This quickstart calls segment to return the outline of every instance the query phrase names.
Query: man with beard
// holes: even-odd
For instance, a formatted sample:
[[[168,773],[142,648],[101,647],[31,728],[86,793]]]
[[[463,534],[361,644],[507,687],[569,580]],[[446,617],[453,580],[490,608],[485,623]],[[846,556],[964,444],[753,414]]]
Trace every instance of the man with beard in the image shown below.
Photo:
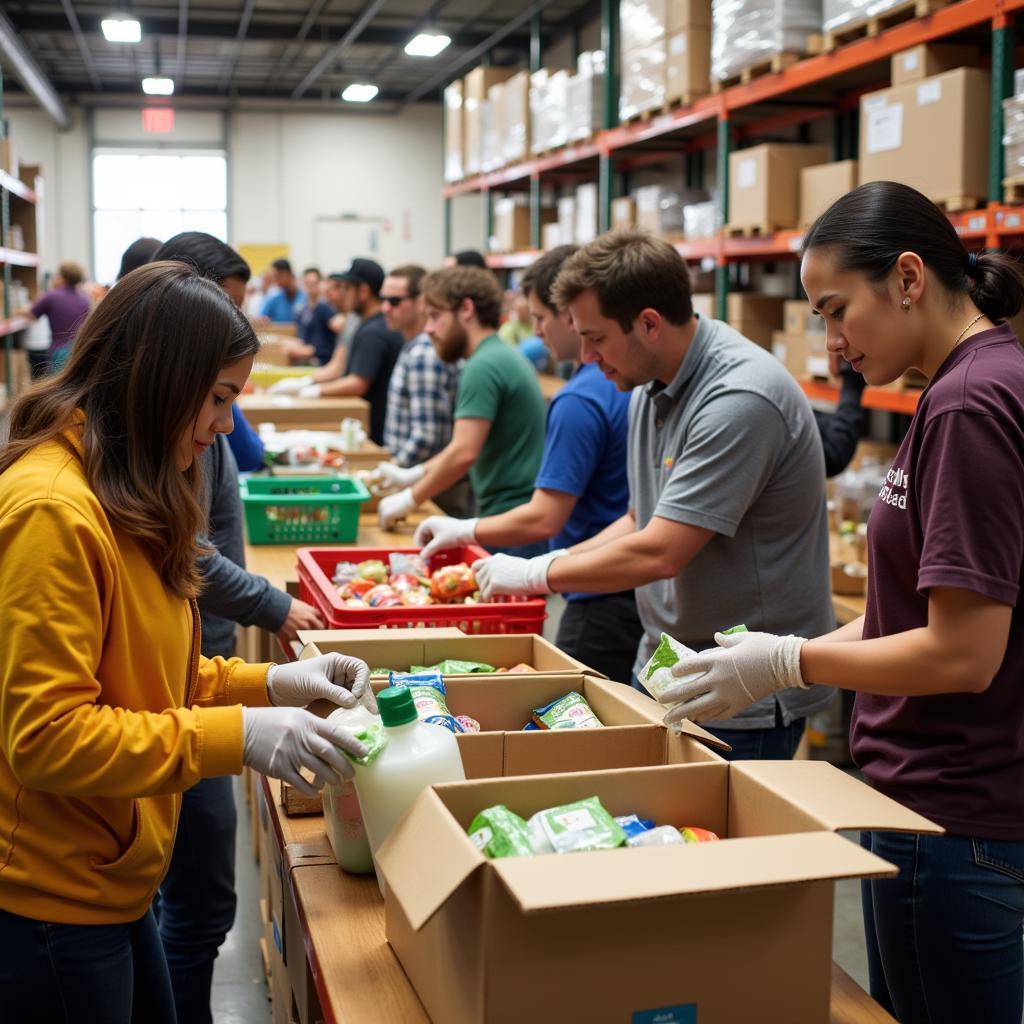
[[[533,370],[519,354],[508,347],[497,334],[503,296],[493,273],[476,267],[455,266],[432,273],[424,280],[422,289],[427,313],[425,328],[442,360],[451,364],[466,359],[459,381],[452,438],[443,450],[424,464],[421,477],[403,490],[382,500],[378,510],[381,527],[385,530],[426,501],[443,492],[469,472],[480,516],[497,515],[530,500],[543,453],[545,412],[543,399]],[[547,549],[543,540],[500,550],[529,557]]]

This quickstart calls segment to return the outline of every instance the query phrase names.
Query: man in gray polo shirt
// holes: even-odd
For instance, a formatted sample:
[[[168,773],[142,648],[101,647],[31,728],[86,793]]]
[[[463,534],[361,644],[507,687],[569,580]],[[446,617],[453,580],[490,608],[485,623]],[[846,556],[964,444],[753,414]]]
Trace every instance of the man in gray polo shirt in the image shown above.
[[[588,542],[528,560],[498,555],[475,565],[483,595],[587,591],[611,592],[635,587],[644,634],[633,671],[639,672],[664,632],[699,650],[713,646],[715,632],[743,622],[752,630],[814,637],[832,629],[824,466],[820,437],[809,405],[793,378],[772,356],[723,323],[693,316],[687,267],[671,245],[636,231],[605,234],[568,260],[554,286],[555,303],[570,310],[582,342],[582,361],[596,364],[623,390],[635,389],[631,398],[628,466],[631,505],[627,514]],[[704,723],[734,747],[733,757],[792,757],[809,714],[827,706],[835,691],[813,686],[768,697],[728,721]]]

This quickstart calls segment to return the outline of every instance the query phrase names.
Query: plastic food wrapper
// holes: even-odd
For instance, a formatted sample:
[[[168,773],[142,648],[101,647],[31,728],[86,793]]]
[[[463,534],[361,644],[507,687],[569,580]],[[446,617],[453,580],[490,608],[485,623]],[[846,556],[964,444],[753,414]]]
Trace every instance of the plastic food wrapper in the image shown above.
[[[705,672],[696,672],[681,676],[672,675],[672,668],[688,657],[693,657],[697,653],[663,632],[657,647],[649,660],[640,673],[640,679],[647,691],[656,699],[660,699],[662,694],[671,687],[700,678]],[[723,631],[727,636],[739,632],[746,632],[746,625],[738,625]]]
[[[358,573],[359,567],[356,563],[348,562],[339,562],[336,566],[332,582],[337,586],[341,586],[355,578]]]
[[[626,834],[602,805],[598,797],[594,796],[574,803],[541,811],[532,816],[528,824],[532,832],[535,828],[547,840],[554,852],[559,854],[617,848],[626,843]]]
[[[479,722],[469,716],[459,714],[456,718],[456,722],[462,725],[464,732],[469,733],[481,732],[481,726]]]
[[[615,821],[623,830],[626,834],[628,840],[633,838],[656,827],[654,821],[649,819],[642,819],[634,814],[633,815],[619,816],[615,817]]]
[[[678,845],[685,845],[686,841],[677,829],[671,826],[659,826],[633,836],[627,839],[627,846],[632,847]]]
[[[453,601],[472,595],[478,588],[475,575],[470,567],[464,563],[459,563],[454,565],[443,566],[434,572],[431,577],[431,594],[440,601]]]
[[[535,673],[537,670],[531,666],[525,663],[520,663],[508,669],[502,668],[497,669],[497,672],[511,674],[524,674]]]
[[[413,554],[398,552],[394,552],[388,555],[390,571],[392,576],[407,575],[417,579],[417,581],[429,578],[429,573],[427,565],[423,558],[418,554]]]
[[[687,826],[679,829],[678,831],[685,843],[699,843],[719,840],[719,836],[710,830],[695,826]]]
[[[533,709],[532,718],[538,728],[551,730],[601,727],[602,725],[583,696],[573,691],[543,707]]]
[[[389,584],[379,584],[374,586],[362,595],[364,603],[370,607],[379,608],[386,608],[399,607],[403,604],[400,596]]]
[[[380,559],[372,559],[361,562],[357,567],[357,576],[364,579],[369,579],[376,583],[383,584],[387,583],[389,574],[388,569]]]
[[[808,52],[811,37],[821,33],[823,21],[822,0],[712,0],[711,79],[720,81],[735,77],[745,68],[771,60],[773,54],[786,53],[803,54]],[[883,0],[875,6],[882,9],[899,0]]]
[[[357,759],[343,750],[345,757],[355,765],[366,766],[373,763],[387,745],[387,735],[381,719],[362,705],[358,705],[352,708],[340,708],[328,715],[328,720],[352,732],[368,749],[367,755]]]
[[[389,685],[393,687],[407,688],[411,690],[419,721],[440,726],[454,733],[462,733],[467,730],[450,712],[446,703],[446,689],[441,674],[437,671],[418,673],[389,673]]]
[[[481,812],[475,817],[468,830],[469,836],[474,845],[488,858],[497,858],[532,855],[534,851],[530,843],[529,830],[526,822],[503,805],[496,805]]]
[[[446,659],[432,666],[412,666],[410,671],[416,673],[430,671],[436,671],[445,675],[458,674],[493,673],[497,670],[487,663],[455,659]]]
[[[527,722],[524,726],[522,731],[540,731],[540,728],[532,720]]]

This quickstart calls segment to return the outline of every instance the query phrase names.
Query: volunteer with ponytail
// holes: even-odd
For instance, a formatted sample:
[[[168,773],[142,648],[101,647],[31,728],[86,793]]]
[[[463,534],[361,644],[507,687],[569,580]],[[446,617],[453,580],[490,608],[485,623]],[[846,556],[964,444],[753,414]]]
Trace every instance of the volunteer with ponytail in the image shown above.
[[[240,771],[243,764],[316,792],[298,773],[305,767],[321,786],[351,772],[338,747],[359,755],[360,743],[302,708],[319,697],[345,705],[371,700],[366,665],[337,655],[279,667],[201,657],[197,606],[201,471],[197,459],[218,434],[231,431],[231,404],[246,382],[259,343],[245,318],[218,287],[180,263],[158,261],[121,279],[85,322],[65,370],[28,390],[11,412],[9,443],[0,452],[0,618],[5,632],[0,657],[0,1018],[13,1021],[173,1024],[175,1012],[167,968],[150,903],[167,868],[183,792],[201,779]]]
[[[677,673],[707,672],[665,694],[669,718],[722,719],[770,693],[815,683],[857,690],[851,729],[851,752],[867,779],[882,792],[945,827],[945,836],[866,834],[862,843],[900,868],[899,879],[864,882],[864,910],[872,994],[904,1024],[1020,1024],[1024,997],[1024,621],[1018,609],[1024,555],[1024,353],[1006,320],[1020,310],[1024,293],[1018,265],[1002,254],[968,254],[945,215],[921,194],[902,184],[875,181],[838,200],[805,235],[801,275],[809,300],[826,321],[827,342],[873,385],[889,384],[913,366],[930,379],[871,515],[868,528],[869,578],[866,616],[818,640],[750,633],[717,638],[722,648],[685,659]]]

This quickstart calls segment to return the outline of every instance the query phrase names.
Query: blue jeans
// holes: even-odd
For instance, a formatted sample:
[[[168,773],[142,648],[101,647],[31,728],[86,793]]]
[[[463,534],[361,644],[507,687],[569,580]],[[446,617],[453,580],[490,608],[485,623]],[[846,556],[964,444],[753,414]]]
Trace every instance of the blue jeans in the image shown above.
[[[774,727],[749,729],[735,729],[707,728],[712,734],[730,744],[732,751],[716,751],[726,760],[754,759],[775,760],[792,759],[801,740],[806,726],[806,718],[796,719],[788,725],[783,725],[780,707],[776,703],[776,718]]]
[[[112,925],[67,925],[40,921],[0,911],[0,1020],[17,1024],[175,1024],[175,1011],[169,976],[152,910],[135,922]]]
[[[862,893],[871,995],[903,1024],[1020,1024],[1024,1005],[1024,953],[1021,946],[1024,921],[1024,842],[891,833],[862,833],[861,844],[901,869],[898,878],[863,881]]]
[[[212,1024],[210,1003],[214,960],[234,921],[236,906],[234,876],[236,813],[231,777],[205,778],[183,794],[183,801],[171,863],[154,905],[171,979],[179,1024]]]

